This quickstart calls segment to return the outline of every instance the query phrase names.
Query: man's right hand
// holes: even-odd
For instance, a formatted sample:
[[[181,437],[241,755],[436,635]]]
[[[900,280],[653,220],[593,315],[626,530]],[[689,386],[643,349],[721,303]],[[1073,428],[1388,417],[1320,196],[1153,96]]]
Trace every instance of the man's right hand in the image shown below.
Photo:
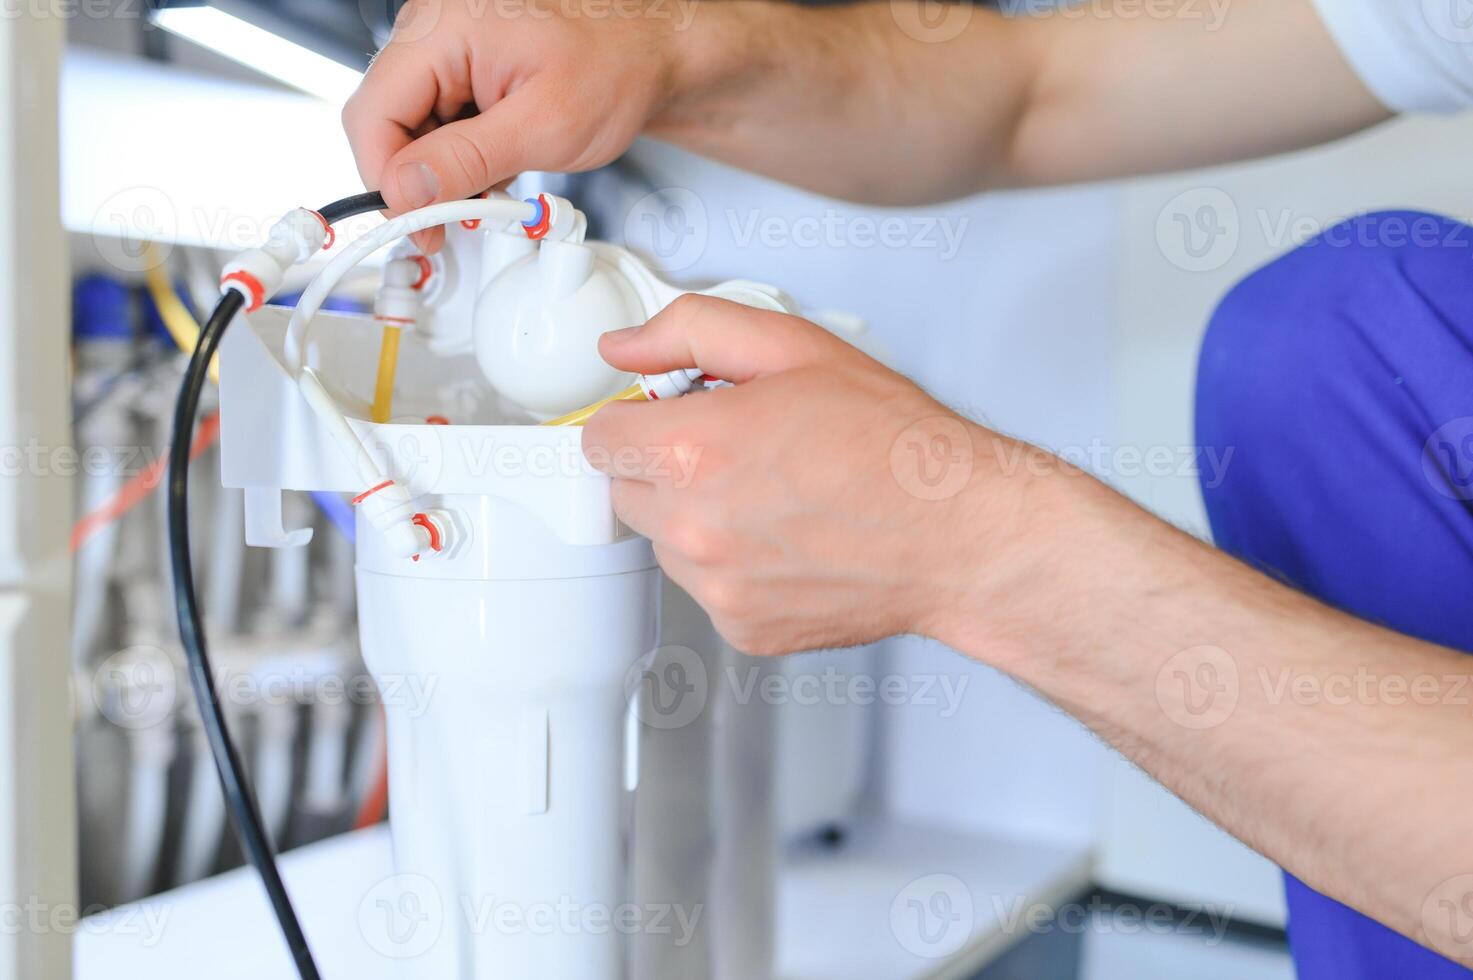
[[[580,12],[574,0],[410,0],[401,11],[390,39],[343,110],[343,122],[365,186],[381,190],[392,213],[471,196],[502,184],[524,170],[579,171],[603,165],[620,156],[673,92],[680,69],[679,5],[666,2],[637,14],[629,3]],[[415,237],[421,247],[434,251],[443,239],[443,229],[432,229]]]

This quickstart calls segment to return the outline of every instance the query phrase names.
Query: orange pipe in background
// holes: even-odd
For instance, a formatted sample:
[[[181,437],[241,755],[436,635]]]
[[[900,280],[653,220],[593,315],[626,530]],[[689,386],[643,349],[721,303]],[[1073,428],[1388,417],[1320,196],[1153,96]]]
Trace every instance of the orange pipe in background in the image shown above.
[[[375,825],[384,820],[388,805],[388,784],[387,735],[386,723],[380,706],[380,737],[378,741],[378,755],[377,766],[374,778],[362,802],[353,823],[353,830],[364,829]]]
[[[92,536],[112,522],[116,521],[144,500],[164,481],[170,455],[166,450],[144,469],[132,477],[109,499],[79,519],[73,527],[69,548],[75,554]],[[196,459],[218,439],[220,427],[218,410],[200,421],[191,450],[191,460]]]

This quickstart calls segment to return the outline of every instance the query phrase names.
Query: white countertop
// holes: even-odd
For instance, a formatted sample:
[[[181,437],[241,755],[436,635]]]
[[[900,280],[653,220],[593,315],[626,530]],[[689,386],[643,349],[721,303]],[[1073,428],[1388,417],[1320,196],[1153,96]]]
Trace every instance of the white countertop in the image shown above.
[[[841,847],[806,849],[785,858],[778,885],[778,975],[785,980],[848,980],[965,977],[1027,935],[1028,909],[1040,904],[1051,907],[1079,893],[1089,885],[1090,857],[1084,850],[1031,842],[980,837],[939,828],[884,824],[854,826]],[[86,919],[77,930],[75,976],[80,980],[163,980],[209,976],[214,980],[254,980],[292,976],[292,967],[253,871],[239,869]],[[388,833],[380,828],[341,836],[282,855],[281,868],[324,976],[369,980],[398,976],[399,962],[376,953],[359,928],[360,906],[371,899],[376,884],[392,875]]]

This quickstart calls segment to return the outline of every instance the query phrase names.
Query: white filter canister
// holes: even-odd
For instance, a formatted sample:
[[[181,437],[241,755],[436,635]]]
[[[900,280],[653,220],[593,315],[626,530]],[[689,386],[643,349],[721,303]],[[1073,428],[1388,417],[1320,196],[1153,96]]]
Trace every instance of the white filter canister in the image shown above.
[[[451,495],[423,500],[454,524],[451,552],[412,563],[384,554],[362,518],[357,579],[363,656],[380,687],[388,723],[391,822],[396,874],[372,899],[386,905],[360,916],[367,940],[386,956],[404,960],[406,975],[488,980],[513,976],[603,980],[627,976],[631,887],[629,873],[633,784],[627,679],[630,669],[659,643],[660,579],[648,542],[634,537],[603,545],[566,545],[518,508],[494,497]]]

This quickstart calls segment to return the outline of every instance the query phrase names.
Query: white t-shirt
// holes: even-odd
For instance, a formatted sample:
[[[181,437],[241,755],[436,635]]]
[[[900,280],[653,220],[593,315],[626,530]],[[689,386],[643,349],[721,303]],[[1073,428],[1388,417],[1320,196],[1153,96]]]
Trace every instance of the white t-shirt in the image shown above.
[[[1314,0],[1320,14],[1350,63],[1373,94],[1390,109],[1399,112],[1451,112],[1473,106],[1473,0]]]

